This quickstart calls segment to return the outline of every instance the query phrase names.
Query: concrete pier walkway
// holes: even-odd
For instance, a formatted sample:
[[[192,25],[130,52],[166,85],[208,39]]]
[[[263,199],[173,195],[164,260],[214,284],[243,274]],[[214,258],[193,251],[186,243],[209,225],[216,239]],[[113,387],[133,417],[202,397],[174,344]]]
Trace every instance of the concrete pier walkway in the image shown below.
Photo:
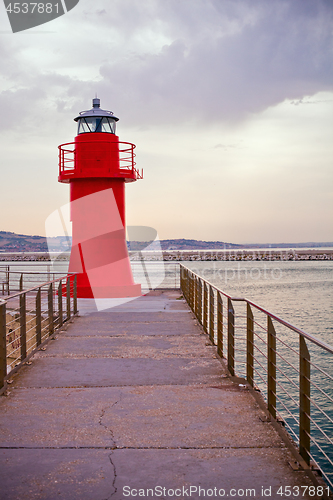
[[[22,368],[14,378],[7,396],[0,398],[0,498],[6,500],[56,500],[117,500],[137,497],[152,498],[197,498],[206,497],[257,498],[288,498],[277,493],[279,487],[307,486],[311,484],[303,472],[294,472],[288,464],[293,458],[247,389],[228,376],[224,363],[216,355],[216,348],[212,346],[178,291],[151,292],[151,294],[108,311],[79,317],[33,358],[31,364]],[[307,494],[296,497],[310,498]]]

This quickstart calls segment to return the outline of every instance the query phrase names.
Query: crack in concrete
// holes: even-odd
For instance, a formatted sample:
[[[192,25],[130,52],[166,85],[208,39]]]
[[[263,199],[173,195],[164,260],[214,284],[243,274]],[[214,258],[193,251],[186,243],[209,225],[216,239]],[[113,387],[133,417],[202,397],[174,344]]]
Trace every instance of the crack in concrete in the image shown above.
[[[241,449],[239,450],[254,449],[274,449],[285,448],[284,444],[276,445],[230,446],[156,446],[0,446],[0,450],[19,450],[23,449],[32,450],[70,450],[113,450],[111,451],[118,450],[218,450]]]
[[[109,460],[113,469],[113,475],[114,475],[113,479],[112,486],[114,490],[109,496],[107,500],[108,500],[117,492],[117,488],[115,485],[117,477],[117,474],[116,467],[113,461],[112,460],[112,456],[113,452],[111,452],[108,457],[109,457]]]
[[[122,338],[126,340],[130,339],[132,336],[136,336],[138,334],[128,333],[122,334],[114,334],[92,335],[75,335],[71,334],[64,338],[69,339],[77,339],[75,338],[84,339],[94,339],[99,338],[103,339],[114,338]],[[197,338],[198,333],[193,333],[179,334],[179,335],[164,333],[166,334],[155,334],[151,333],[147,334],[143,333],[137,336],[148,337],[158,337],[162,339],[166,337],[178,337],[184,338],[193,337]],[[206,332],[203,333],[207,336]]]
[[[52,390],[53,389],[82,389],[105,388],[114,388],[133,387],[137,388],[142,387],[150,387],[154,386],[159,387],[171,387],[175,386],[182,387],[211,387],[208,382],[203,383],[201,382],[190,382],[186,384],[180,382],[170,383],[160,383],[154,382],[156,383],[136,384],[128,384],[98,385],[93,385],[61,386],[45,387],[47,386],[26,386],[12,387],[11,390],[34,389]],[[208,357],[206,358],[200,358],[200,360],[206,361],[212,359]],[[127,359],[126,357],[121,359]],[[217,378],[220,375],[216,375]],[[141,358],[144,359],[149,359],[147,358]],[[191,358],[185,358],[188,359],[193,359]],[[213,374],[212,378],[215,377]]]
[[[111,436],[112,444],[112,448],[116,447],[114,436],[112,429],[109,429],[102,421],[106,411],[106,409],[102,409],[101,411],[101,415],[99,417],[99,425],[100,425],[105,428],[110,435]],[[116,404],[117,404],[118,401],[110,407],[111,408]]]
[[[99,425],[103,427],[110,435],[112,443],[112,450],[117,449],[117,445],[115,439],[113,430],[103,423],[102,421],[106,411],[106,409],[102,408],[101,413],[99,417]],[[116,467],[112,459],[113,450],[111,452],[108,456],[111,466],[113,470],[113,479],[112,484],[113,492],[111,492],[109,496],[104,500],[109,500],[112,496],[116,494],[117,490],[117,488],[115,484],[116,482],[117,476],[117,472]],[[115,401],[111,406],[107,407],[107,409],[110,408],[110,409],[117,405],[119,401],[120,403],[121,398],[121,394],[119,400]]]

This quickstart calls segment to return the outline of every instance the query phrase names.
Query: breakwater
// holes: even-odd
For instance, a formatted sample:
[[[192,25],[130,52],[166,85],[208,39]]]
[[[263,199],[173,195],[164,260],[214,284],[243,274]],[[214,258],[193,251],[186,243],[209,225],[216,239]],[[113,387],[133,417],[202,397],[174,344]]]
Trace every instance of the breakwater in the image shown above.
[[[308,260],[333,260],[333,248],[331,249],[292,249],[288,250],[264,249],[251,249],[229,250],[179,250],[163,251],[161,256],[161,252],[146,251],[141,253],[135,252],[130,252],[131,260],[152,260],[175,261],[269,261]]]
[[[143,260],[150,261],[288,261],[327,260],[333,260],[333,248],[312,248],[308,249],[298,248],[293,249],[253,249],[221,250],[153,250],[129,251],[130,258],[134,261],[139,261]],[[2,252],[0,255],[0,262],[36,262],[40,261],[44,262],[59,261],[69,261],[69,251],[56,256],[50,255],[46,252]]]

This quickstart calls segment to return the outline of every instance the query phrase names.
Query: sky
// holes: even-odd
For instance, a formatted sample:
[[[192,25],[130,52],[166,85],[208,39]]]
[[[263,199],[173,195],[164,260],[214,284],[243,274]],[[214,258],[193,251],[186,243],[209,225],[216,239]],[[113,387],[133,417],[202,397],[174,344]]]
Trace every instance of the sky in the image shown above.
[[[103,109],[112,110],[119,119],[117,130],[120,140],[136,144],[137,167],[144,170],[144,179],[126,185],[127,225],[154,227],[161,239],[184,238],[239,243],[318,242],[333,241],[333,168],[333,0],[144,0],[80,0],[77,6],[65,15],[41,26],[13,34],[3,4],[0,5],[0,127],[1,147],[0,230],[26,234],[45,235],[45,219],[69,200],[69,186],[58,183],[57,145],[75,140],[76,130],[74,119],[80,111],[91,108],[91,99],[98,95]]]

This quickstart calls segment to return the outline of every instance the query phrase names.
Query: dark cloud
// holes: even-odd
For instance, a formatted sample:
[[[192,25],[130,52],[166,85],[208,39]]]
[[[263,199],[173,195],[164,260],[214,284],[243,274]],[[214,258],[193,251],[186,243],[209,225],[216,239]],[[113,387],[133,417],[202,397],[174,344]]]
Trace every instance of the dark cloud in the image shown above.
[[[204,38],[199,30],[196,37],[180,38],[165,46],[158,54],[134,55],[127,61],[109,62],[101,66],[102,89],[110,87],[116,95],[116,101],[128,112],[135,113],[138,118],[144,117],[152,123],[193,120],[206,120],[221,121],[240,120],[289,98],[295,99],[321,91],[332,89],[332,8],[325,2],[293,1],[250,2],[256,12],[246,25],[226,35],[217,34],[213,28],[209,34],[203,22]],[[223,24],[223,11],[219,10],[220,2],[209,2],[217,6],[215,24],[219,15]],[[227,1],[229,11],[232,5]],[[239,6],[243,2],[235,2]]]
[[[48,40],[45,35],[45,52],[60,54],[51,72],[36,61],[29,65],[26,59],[27,48],[16,39],[2,48],[1,63],[7,87],[0,95],[0,104],[4,117],[0,125],[3,129],[18,112],[27,120],[46,109],[75,115],[84,106],[89,107],[92,96],[97,92],[102,98],[105,107],[110,107],[130,124],[169,124],[189,121],[196,122],[203,126],[205,122],[228,122],[239,121],[287,99],[299,101],[320,91],[332,90],[332,37],[333,5],[330,0],[181,0],[148,0],[144,4],[131,0],[115,0],[111,5],[103,0],[97,0],[89,11],[78,12],[65,20],[71,39],[58,37],[60,45],[58,49],[48,47]],[[92,70],[91,79],[63,75],[69,69],[85,67],[99,67],[99,80]],[[142,42],[148,34],[156,43],[150,48]],[[158,46],[157,40],[165,40],[164,46]]]

